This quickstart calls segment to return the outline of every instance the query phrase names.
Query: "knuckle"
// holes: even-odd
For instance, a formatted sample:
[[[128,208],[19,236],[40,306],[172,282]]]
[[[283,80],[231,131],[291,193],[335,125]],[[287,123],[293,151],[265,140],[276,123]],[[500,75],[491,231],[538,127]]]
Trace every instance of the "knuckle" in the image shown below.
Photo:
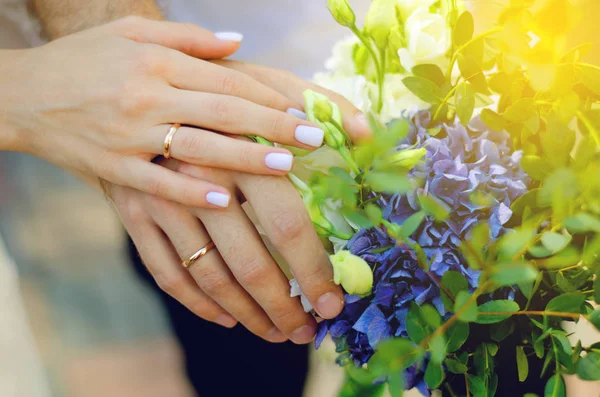
[[[140,33],[142,29],[142,25],[145,20],[139,16],[131,15],[120,19],[114,23],[125,37],[135,41],[139,41],[135,39],[138,38]]]
[[[292,320],[300,313],[297,308],[290,304],[278,304],[269,310],[269,317],[277,324],[289,324],[289,326],[282,327],[291,330],[295,328],[291,325],[296,322]]]
[[[224,73],[221,77],[217,79],[218,88],[222,94],[227,95],[235,96],[239,93],[242,88],[244,83],[243,78],[239,75],[235,73],[227,72],[229,73]]]
[[[278,135],[282,135],[282,130],[283,132],[286,122],[286,114],[278,112],[270,116],[267,122],[266,129],[274,134]]]
[[[274,238],[272,242],[278,246],[284,246],[297,240],[303,233],[306,228],[310,226],[307,218],[303,213],[290,210],[284,210],[274,215],[271,222],[274,233],[273,234]]]
[[[178,138],[177,144],[181,147],[181,151],[183,154],[184,159],[192,157],[196,160],[196,163],[204,164],[204,150],[206,146],[206,141],[204,138],[203,134],[194,132],[194,133],[185,134],[181,134]]]
[[[222,127],[228,126],[231,122],[229,115],[230,115],[232,107],[231,101],[227,99],[215,99],[210,105],[209,110],[211,114]]]
[[[186,283],[184,278],[177,276],[168,276],[164,274],[158,274],[154,275],[155,280],[159,288],[169,295],[177,299],[177,297],[183,289]]]
[[[151,91],[143,88],[141,84],[134,80],[131,80],[124,83],[121,88],[121,92],[118,95],[118,102],[121,113],[127,118],[138,117],[141,115],[154,109],[158,100],[155,94]]]
[[[147,220],[148,216],[146,212],[142,203],[134,197],[129,196],[123,201],[120,206],[120,214],[132,224],[135,225],[139,224]]]
[[[132,60],[134,68],[134,72],[137,74],[150,74],[158,71],[164,67],[164,59],[161,55],[160,51],[153,45],[149,44],[139,45],[139,47],[132,56]]]
[[[230,288],[233,282],[232,278],[223,272],[213,269],[208,269],[201,272],[200,271],[198,276],[200,285],[203,290],[210,296],[217,296],[221,295]]]
[[[240,277],[246,284],[251,285],[259,285],[263,283],[267,278],[266,269],[263,264],[261,260],[256,256],[252,256],[250,257],[244,257],[240,258],[239,263],[239,269]]]
[[[149,194],[161,197],[165,197],[168,192],[168,185],[166,181],[159,178],[152,178],[147,181],[147,190]]]

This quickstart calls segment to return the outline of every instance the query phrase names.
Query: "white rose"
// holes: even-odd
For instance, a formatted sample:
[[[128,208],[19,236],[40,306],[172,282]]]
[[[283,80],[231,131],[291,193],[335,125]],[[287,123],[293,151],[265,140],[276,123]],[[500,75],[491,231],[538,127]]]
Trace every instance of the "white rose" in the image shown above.
[[[338,152],[328,146],[323,145],[316,150],[309,152],[305,155],[296,156],[294,162],[294,167],[292,172],[301,180],[305,182],[309,181],[315,172],[321,172],[325,174],[329,173],[330,168],[336,167],[348,170],[348,166],[341,157]]]
[[[416,109],[426,109],[431,106],[417,97],[408,90],[402,81],[405,76],[400,74],[387,74],[385,77],[385,81],[383,97],[383,107],[380,116],[381,121],[385,123],[401,117],[403,111]]]
[[[406,20],[412,15],[414,11],[421,7],[428,8],[436,2],[436,0],[397,0],[397,6],[400,11],[402,18]]]
[[[313,79],[316,84],[342,95],[362,111],[366,113],[371,109],[372,103],[372,95],[376,92],[377,88],[375,84],[368,82],[366,78],[362,75],[346,76],[340,76],[337,74],[321,73],[317,73]]]
[[[425,6],[414,11],[408,18],[405,23],[405,33],[408,45],[407,48],[402,48],[397,51],[402,65],[407,71],[411,71],[414,66],[420,64],[431,63],[436,64],[444,69],[448,61],[445,56],[450,48],[451,42],[450,30],[446,20],[442,15],[430,13]]]
[[[335,43],[332,51],[332,55],[325,63],[325,68],[330,71],[343,76],[351,76],[356,74],[356,70],[353,55],[355,46],[359,41],[357,37],[351,36]]]

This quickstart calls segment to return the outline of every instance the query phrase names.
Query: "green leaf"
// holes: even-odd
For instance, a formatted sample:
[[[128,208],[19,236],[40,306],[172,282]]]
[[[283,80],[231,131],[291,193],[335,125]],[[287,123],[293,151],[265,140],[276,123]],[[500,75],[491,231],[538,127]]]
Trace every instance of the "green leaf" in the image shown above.
[[[445,78],[444,74],[441,69],[437,65],[433,64],[421,64],[413,67],[412,72],[415,76],[424,78],[433,82],[439,87],[443,86],[445,82]]]
[[[546,306],[545,310],[552,312],[581,313],[581,306],[585,300],[585,295],[580,293],[568,293],[566,294],[560,295],[552,299]]]
[[[475,300],[468,302],[471,296],[468,291],[463,290],[456,295],[455,306],[454,312],[455,312],[460,320],[466,322],[472,322],[477,320],[478,312],[477,304]],[[468,306],[464,306],[467,304],[468,303]]]
[[[465,291],[468,290],[468,282],[465,277],[460,273],[456,271],[448,271],[442,276],[441,283],[443,287],[440,292],[441,294],[442,301],[449,312],[454,309],[454,301],[448,295],[444,289],[448,291],[452,296],[452,298],[456,298],[457,294],[461,291]]]
[[[478,63],[472,56],[465,54],[458,54],[458,64],[461,74],[465,80],[471,84],[473,89],[477,92],[484,93],[488,93],[487,86],[487,82],[483,71]]]
[[[589,352],[586,356],[581,358],[577,361],[576,368],[577,373],[580,379],[588,381],[596,381],[600,380],[600,353],[593,352]]]
[[[375,353],[369,361],[369,368],[375,376],[380,376],[392,374],[402,371],[412,365],[420,357],[421,352],[410,340],[402,338],[396,338],[383,341],[378,344]]]
[[[440,364],[442,363],[446,356],[446,339],[444,335],[440,334],[433,337],[429,343],[429,349],[431,354],[430,359],[431,357],[431,362],[435,363]]]
[[[447,339],[448,341],[446,350],[450,353],[456,352],[465,343],[469,336],[470,331],[470,327],[468,323],[460,322],[460,321],[454,323],[446,333]]]
[[[368,217],[362,213],[358,211],[354,210],[344,210],[343,214],[351,223],[361,228],[370,228],[374,226]]]
[[[369,204],[365,207],[365,211],[368,218],[373,224],[378,225],[380,224],[383,216],[381,208],[378,206],[373,204]]]
[[[468,375],[468,382],[471,394],[474,397],[487,397],[487,390],[485,386],[485,384],[482,379],[476,376],[472,375]]]
[[[503,131],[506,126],[506,121],[504,117],[493,111],[489,109],[483,109],[480,116],[482,121],[491,129],[497,131]]]
[[[536,234],[534,229],[524,228],[519,228],[508,232],[501,238],[498,244],[498,248],[500,252],[500,258],[506,260],[510,260],[518,254],[523,252],[533,239]]]
[[[566,267],[572,266],[578,263],[581,258],[581,254],[577,248],[573,246],[569,246],[553,256],[546,259],[536,261],[538,266],[539,267],[549,269],[560,269]]]
[[[449,371],[455,374],[463,374],[467,372],[468,368],[463,364],[455,360],[448,358],[443,362]]]
[[[464,82],[461,82],[455,92],[455,101],[456,111],[459,118],[462,124],[467,125],[471,120],[475,107],[475,93],[471,86]]]
[[[422,77],[410,76],[403,79],[403,82],[407,89],[420,99],[428,103],[433,104],[438,104],[442,102],[443,97],[440,89],[437,84],[432,81]]]
[[[546,384],[544,392],[544,397],[566,397],[566,390],[563,378],[560,374],[555,374],[550,378]]]
[[[536,112],[533,100],[532,98],[522,98],[517,101],[507,108],[503,114],[504,118],[510,121],[515,122],[525,122]]]
[[[484,263],[484,248],[489,244],[490,234],[489,224],[482,222],[473,228],[468,235],[466,240],[461,243],[460,249],[470,267],[474,269],[479,269]]]
[[[419,195],[418,199],[421,207],[425,212],[433,217],[437,221],[445,221],[448,217],[451,210],[449,206],[445,203],[433,196],[429,195]]]
[[[596,216],[588,213],[582,212],[570,217],[565,219],[563,224],[567,229],[570,233],[578,233],[593,232],[600,233],[600,219]]]
[[[525,354],[523,346],[516,346],[516,359],[518,372],[519,382],[523,382],[527,379],[529,371],[529,367],[526,352]]]
[[[595,276],[594,285],[594,299],[595,303],[600,304],[600,269],[596,272]],[[600,331],[600,324],[596,326]]]
[[[409,181],[406,176],[391,172],[383,172],[373,171],[366,174],[366,182],[375,192],[383,192],[392,194],[397,193],[405,193],[410,190],[411,186]]]
[[[526,173],[531,177],[536,180],[540,181],[544,180],[551,170],[552,165],[548,164],[548,162],[538,156],[532,155],[525,155],[521,160],[521,165]]]
[[[600,69],[594,66],[590,65],[586,65],[578,64],[575,70],[583,85],[591,91],[597,95],[600,95]]]
[[[406,317],[406,327],[409,338],[416,344],[421,343],[421,341],[431,334],[434,331],[425,322],[422,315],[420,307],[413,301],[409,310]]]
[[[397,373],[389,376],[388,379],[388,386],[391,397],[402,397],[404,392],[404,373]],[[368,397],[370,396],[365,396]]]
[[[479,314],[476,322],[480,324],[490,324],[499,322],[511,317],[512,313],[519,311],[519,306],[516,302],[509,300],[493,300],[483,304],[478,308]],[[488,314],[481,314],[486,313]]]
[[[356,382],[355,380],[348,376],[346,376],[343,384],[337,396],[340,397],[380,397],[384,394],[385,390],[385,384],[372,385],[363,385]]]
[[[510,263],[508,264],[499,264],[492,268],[491,273],[491,280],[498,286],[513,286],[520,282],[531,281],[536,280],[539,271],[531,265],[526,263]]]
[[[551,255],[556,253],[562,250],[568,246],[572,240],[571,236],[554,232],[549,232],[542,233],[541,241],[545,248],[549,251]]]
[[[471,40],[473,36],[474,32],[474,21],[473,17],[471,13],[465,10],[459,17],[454,26],[453,35],[453,42],[456,47],[459,47]]]
[[[425,372],[424,379],[428,387],[433,390],[437,389],[441,384],[444,378],[444,372],[441,364],[436,364],[432,362],[429,363]]]
[[[588,321],[593,324],[598,331],[600,331],[600,308],[595,310],[588,316]]]
[[[411,236],[419,227],[424,219],[426,215],[424,211],[420,211],[413,214],[407,218],[401,226],[401,235],[407,238]]]

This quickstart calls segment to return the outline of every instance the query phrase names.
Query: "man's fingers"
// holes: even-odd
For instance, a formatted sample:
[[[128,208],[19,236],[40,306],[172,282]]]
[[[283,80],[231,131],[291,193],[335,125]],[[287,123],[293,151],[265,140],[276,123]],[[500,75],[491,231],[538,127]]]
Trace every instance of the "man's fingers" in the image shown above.
[[[285,258],[302,289],[318,313],[324,318],[332,318],[338,315],[343,307],[343,295],[340,287],[333,283],[333,269],[328,257],[316,233],[302,201],[292,185],[287,179],[279,177],[259,177],[247,174],[238,174],[236,178],[239,187],[254,210],[261,225],[278,251]]]
[[[316,324],[313,318],[304,312],[300,303],[299,299],[290,297],[290,287],[287,279],[264,245],[257,231],[240,206],[232,204],[225,212],[199,209],[195,210],[213,239],[223,258],[238,281],[263,309],[276,326],[295,343],[308,343],[313,339],[316,332]]]
[[[369,138],[371,134],[366,116],[348,100],[340,95],[317,85],[301,79],[287,72],[266,67],[228,60],[215,60],[213,63],[229,68],[237,70],[247,74],[263,84],[274,89],[292,100],[297,104],[303,106],[304,102],[303,93],[306,89],[311,89],[322,94],[327,96],[339,106],[342,113],[344,127],[352,139],[356,141]]]
[[[242,38],[241,34],[229,32],[214,33],[193,24],[150,20],[135,16],[131,16],[112,23],[115,32],[121,36],[136,42],[154,44],[170,48],[201,59],[216,59],[226,57],[236,52],[240,45]]]
[[[101,178],[116,184],[126,186],[178,203],[188,206],[207,208],[224,208],[229,205],[230,195],[228,190],[216,184],[193,178],[167,169],[156,164],[150,163],[140,158],[129,156],[127,157],[109,158],[105,159],[105,166],[97,173]]]
[[[137,217],[129,219],[123,219],[144,263],[161,289],[178,301],[199,317],[226,327],[230,328],[236,325],[237,321],[221,307],[200,290],[194,281],[181,265],[178,257],[164,235],[156,225],[149,222],[142,225]]]
[[[239,284],[223,261],[217,249],[213,248],[206,254],[190,265],[187,270],[195,280],[198,285],[209,297],[226,310],[252,332],[270,342],[278,343],[286,341],[287,337],[278,330],[260,307]],[[185,208],[164,201],[151,198],[153,204],[153,218],[165,233],[183,260],[190,257],[208,244],[210,237],[198,219]]]
[[[170,153],[172,158],[193,164],[215,168],[239,171],[256,174],[275,175],[284,175],[293,168],[293,155],[286,149],[263,145],[222,135],[212,131],[188,127],[180,127],[173,138]],[[152,128],[146,136],[147,144],[143,149],[156,154],[163,154],[163,140],[171,125],[162,125]]]

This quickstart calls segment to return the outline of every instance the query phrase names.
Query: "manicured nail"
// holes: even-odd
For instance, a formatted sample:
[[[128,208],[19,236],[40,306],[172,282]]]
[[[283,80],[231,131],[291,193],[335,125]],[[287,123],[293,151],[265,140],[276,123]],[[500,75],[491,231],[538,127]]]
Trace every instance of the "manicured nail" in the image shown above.
[[[266,339],[272,342],[278,343],[283,342],[287,340],[287,338],[278,328],[274,327],[267,332]]]
[[[293,331],[291,335],[291,339],[294,343],[299,344],[304,344],[308,343],[312,341],[315,335],[315,327],[309,325],[305,325],[300,327]]]
[[[281,153],[271,153],[266,155],[265,159],[265,163],[267,167],[271,169],[285,171],[289,171],[292,169],[293,161],[293,157],[291,154]]]
[[[344,305],[342,300],[338,296],[331,292],[329,292],[321,296],[317,301],[317,307],[320,315],[324,318],[328,319],[333,318],[339,314],[342,310]]]
[[[324,136],[324,131],[318,128],[304,125],[299,125],[295,131],[295,137],[298,142],[311,146],[315,147],[319,147],[322,145]]]
[[[213,34],[215,35],[215,37],[220,40],[236,42],[241,42],[243,38],[243,34],[235,32],[217,32]]]
[[[232,328],[237,324],[237,320],[236,320],[231,316],[227,314],[221,314],[216,318],[215,322],[224,327],[228,328]]]
[[[229,204],[230,196],[227,194],[222,193],[218,192],[209,192],[206,196],[206,198],[207,202],[216,206],[226,208]]]
[[[290,108],[285,112],[303,120],[306,120],[307,118],[307,117],[306,113],[297,109],[293,108]]]

